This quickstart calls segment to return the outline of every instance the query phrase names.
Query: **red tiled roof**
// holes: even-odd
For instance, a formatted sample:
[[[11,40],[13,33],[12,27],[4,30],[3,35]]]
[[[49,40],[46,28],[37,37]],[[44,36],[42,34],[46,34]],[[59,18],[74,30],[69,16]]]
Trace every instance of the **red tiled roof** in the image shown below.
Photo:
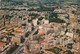
[[[0,47],[2,47],[6,45],[6,43],[2,42],[0,42]]]

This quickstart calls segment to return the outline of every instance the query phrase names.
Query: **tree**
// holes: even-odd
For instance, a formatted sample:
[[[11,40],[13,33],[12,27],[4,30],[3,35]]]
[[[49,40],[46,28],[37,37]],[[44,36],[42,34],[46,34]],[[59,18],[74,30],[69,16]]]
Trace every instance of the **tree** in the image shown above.
[[[3,2],[9,2],[11,0],[0,0]]]
[[[19,17],[22,21],[22,16],[20,16]]]
[[[11,18],[14,16],[10,15],[6,15],[6,19],[10,20],[9,21],[9,25],[11,21]]]
[[[14,17],[9,15],[9,25],[11,21],[11,18]]]
[[[70,44],[67,44],[67,48],[70,49],[72,49],[72,43],[68,43]]]
[[[2,17],[4,20],[3,24],[4,24],[5,27],[5,20],[6,22],[5,15],[2,16]]]
[[[29,30],[25,35],[26,38],[27,36],[28,38],[29,34],[31,34]]]
[[[59,54],[62,50],[63,49],[55,47],[53,48],[47,49],[47,51],[50,51],[56,53],[54,54]]]
[[[20,40],[22,44],[23,43],[25,39],[24,38],[22,35]]]
[[[68,50],[67,49],[67,54],[74,54],[72,51]]]
[[[31,13],[28,15],[33,17],[33,19],[34,19],[40,16],[39,14]]]

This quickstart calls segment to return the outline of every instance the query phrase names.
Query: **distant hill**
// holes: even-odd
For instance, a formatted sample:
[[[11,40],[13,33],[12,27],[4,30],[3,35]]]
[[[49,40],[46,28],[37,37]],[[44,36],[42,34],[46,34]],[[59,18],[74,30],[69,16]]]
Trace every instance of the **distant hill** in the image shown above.
[[[23,1],[29,1],[27,2],[32,1],[34,2],[35,1],[47,2],[56,2],[60,1],[71,2],[75,2],[80,1],[80,0],[0,0],[3,1],[20,1],[18,2]]]
[[[10,2],[8,1],[19,2],[23,2],[21,1],[26,2],[29,4],[34,4],[38,5],[43,4],[50,4],[59,3],[63,3],[61,4],[68,2],[75,2],[79,3],[80,1],[80,0],[0,0],[2,1],[6,1]]]
[[[21,0],[0,0],[3,2],[8,2],[12,1],[19,2],[23,0]]]
[[[65,0],[65,2],[77,2],[79,0]]]

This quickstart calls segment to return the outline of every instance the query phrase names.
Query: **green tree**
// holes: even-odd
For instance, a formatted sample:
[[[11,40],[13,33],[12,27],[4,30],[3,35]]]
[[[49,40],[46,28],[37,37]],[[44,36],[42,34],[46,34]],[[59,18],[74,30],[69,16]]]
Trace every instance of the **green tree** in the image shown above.
[[[2,17],[4,21],[3,22],[4,27],[5,25],[5,20],[6,22],[5,15],[2,16]]]
[[[10,20],[9,21],[9,25],[11,21],[11,18],[14,16],[10,15],[6,15],[6,19]]]
[[[53,48],[47,49],[47,51],[50,51],[56,53],[54,54],[59,54],[62,50],[63,49],[55,47]]]

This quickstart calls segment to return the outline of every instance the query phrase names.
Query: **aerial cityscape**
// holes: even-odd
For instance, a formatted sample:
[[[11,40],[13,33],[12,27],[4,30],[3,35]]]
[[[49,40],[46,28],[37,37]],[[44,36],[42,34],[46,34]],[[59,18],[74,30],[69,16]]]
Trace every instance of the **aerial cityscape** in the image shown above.
[[[80,0],[0,0],[0,54],[80,54]]]

